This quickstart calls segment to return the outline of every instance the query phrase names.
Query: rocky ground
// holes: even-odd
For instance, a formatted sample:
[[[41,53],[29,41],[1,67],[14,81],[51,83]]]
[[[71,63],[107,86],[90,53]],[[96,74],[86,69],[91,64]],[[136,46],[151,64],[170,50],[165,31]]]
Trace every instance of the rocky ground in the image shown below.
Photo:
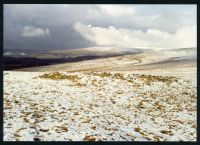
[[[145,75],[132,73],[102,72],[31,72],[9,71],[4,71],[4,124],[4,141],[196,141],[197,125],[196,127],[197,99],[196,86],[193,81],[186,79],[175,77],[152,75]]]

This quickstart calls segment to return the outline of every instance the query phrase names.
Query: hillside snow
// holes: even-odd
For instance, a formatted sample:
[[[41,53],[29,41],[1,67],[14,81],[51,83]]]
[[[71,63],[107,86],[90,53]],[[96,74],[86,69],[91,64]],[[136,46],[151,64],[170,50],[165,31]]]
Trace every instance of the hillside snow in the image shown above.
[[[4,108],[3,113],[4,131],[3,135],[4,141],[31,141],[35,140],[48,141],[81,141],[85,140],[94,141],[182,141],[196,141],[197,126],[196,125],[197,101],[196,86],[189,80],[173,77],[166,77],[136,74],[134,73],[128,73],[83,72],[31,72],[9,71],[4,71]]]

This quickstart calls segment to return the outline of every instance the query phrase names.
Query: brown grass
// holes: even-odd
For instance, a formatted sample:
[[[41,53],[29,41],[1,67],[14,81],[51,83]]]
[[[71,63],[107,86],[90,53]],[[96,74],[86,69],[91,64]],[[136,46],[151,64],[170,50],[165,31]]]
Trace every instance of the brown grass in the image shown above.
[[[173,135],[173,132],[170,130],[161,130],[161,133],[169,135]]]
[[[86,135],[84,139],[82,140],[91,141],[95,141],[96,139],[94,136],[90,135]]]
[[[96,76],[98,76],[102,78],[109,77],[113,75],[110,73],[105,72],[99,73],[97,73],[93,72],[92,74]]]
[[[83,87],[87,85],[88,84],[84,84],[82,83],[78,82],[74,84],[74,86]]]
[[[38,77],[41,78],[47,79],[58,80],[65,80],[63,79],[74,81],[78,80],[80,78],[76,75],[68,75],[62,74],[58,72],[54,72],[56,73],[44,74]]]
[[[123,76],[123,75],[119,73],[115,73],[113,77],[117,79],[126,80]]]
[[[146,75],[139,75],[138,78],[146,82],[147,85],[151,85],[152,82],[157,82],[155,81],[162,82],[168,84],[172,83],[173,82],[177,82],[178,80],[174,77],[166,77],[160,76]]]

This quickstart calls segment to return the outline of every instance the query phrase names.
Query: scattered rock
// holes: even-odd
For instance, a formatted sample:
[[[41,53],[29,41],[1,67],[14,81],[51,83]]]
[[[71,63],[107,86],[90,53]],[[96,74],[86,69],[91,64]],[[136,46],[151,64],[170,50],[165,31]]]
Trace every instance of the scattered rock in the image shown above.
[[[173,132],[170,130],[161,130],[161,133],[169,135],[173,135]]]
[[[34,141],[41,141],[41,139],[39,138],[33,138]]]
[[[86,135],[84,139],[82,140],[91,141],[95,141],[96,139],[94,136],[90,135]]]
[[[41,129],[38,131],[44,132],[48,132],[50,130],[48,129]]]

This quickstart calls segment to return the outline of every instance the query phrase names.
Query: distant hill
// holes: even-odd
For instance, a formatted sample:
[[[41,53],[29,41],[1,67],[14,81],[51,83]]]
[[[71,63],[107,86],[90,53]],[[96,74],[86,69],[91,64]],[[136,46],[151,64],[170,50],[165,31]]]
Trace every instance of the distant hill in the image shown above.
[[[140,49],[124,48],[101,47],[91,47],[93,48],[88,48],[76,49],[68,50],[48,51],[44,50],[42,51],[38,50],[34,50],[14,49],[8,49],[4,50],[4,70],[7,70],[16,69],[28,67],[43,66],[55,64],[67,63],[72,62],[77,62],[85,60],[90,60],[100,58],[105,58],[117,56],[121,56],[121,55],[141,53],[145,51],[145,50]]]

